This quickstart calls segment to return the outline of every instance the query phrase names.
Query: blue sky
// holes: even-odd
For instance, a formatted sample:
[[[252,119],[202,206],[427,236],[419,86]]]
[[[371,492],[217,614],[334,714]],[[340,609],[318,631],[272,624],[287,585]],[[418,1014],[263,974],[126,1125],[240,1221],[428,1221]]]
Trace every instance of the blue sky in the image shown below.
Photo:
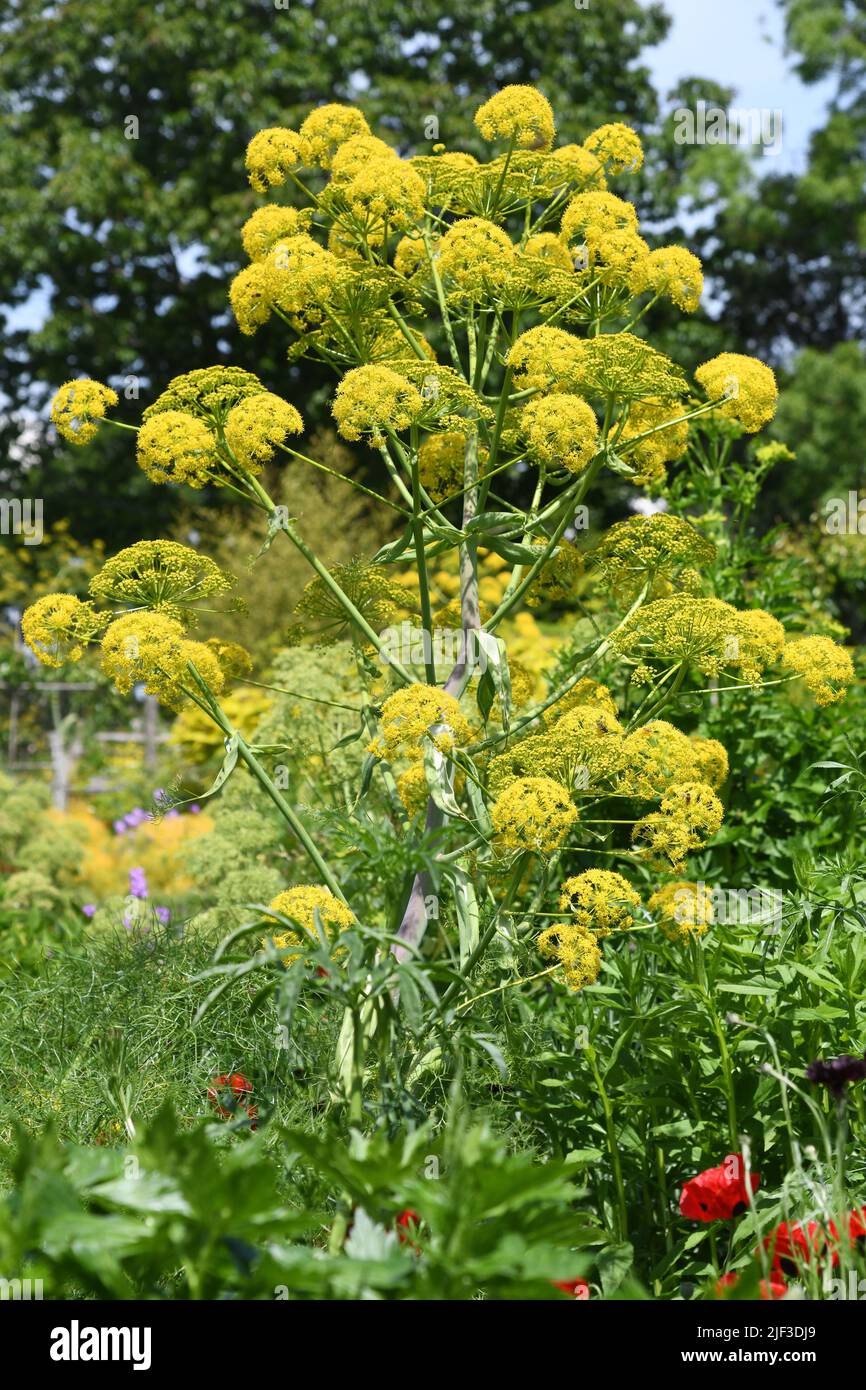
[[[833,87],[832,80],[807,86],[796,77],[784,52],[784,38],[780,11],[774,0],[678,0],[663,0],[673,22],[666,42],[646,52],[645,59],[662,94],[684,76],[705,76],[737,88],[737,106],[782,111],[783,126],[782,148],[773,158],[773,169],[802,171],[806,159],[809,133],[820,124]]]

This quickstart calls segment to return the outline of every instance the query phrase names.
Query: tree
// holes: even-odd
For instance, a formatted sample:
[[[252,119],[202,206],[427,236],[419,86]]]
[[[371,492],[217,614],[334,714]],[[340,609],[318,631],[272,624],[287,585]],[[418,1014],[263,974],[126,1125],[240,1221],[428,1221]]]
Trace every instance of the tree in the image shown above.
[[[866,324],[866,17],[861,0],[780,0],[784,12],[787,42],[798,74],[807,83],[833,77],[836,83],[825,124],[812,135],[806,171],[756,176],[721,206],[706,242],[718,248],[705,258],[719,288],[720,312],[733,334],[749,350],[781,361],[798,347],[830,349],[840,341],[863,335]]]

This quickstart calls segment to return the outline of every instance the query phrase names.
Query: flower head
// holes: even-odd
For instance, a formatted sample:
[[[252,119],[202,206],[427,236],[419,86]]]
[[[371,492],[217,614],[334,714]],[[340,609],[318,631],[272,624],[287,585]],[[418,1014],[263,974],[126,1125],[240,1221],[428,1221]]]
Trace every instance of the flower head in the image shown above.
[[[170,410],[152,416],[143,422],[138,433],[137,450],[137,463],[153,483],[178,483],[197,489],[214,480],[214,473],[219,467],[215,437],[204,421],[184,411]]]
[[[96,434],[99,422],[105,417],[106,409],[118,404],[118,394],[111,388],[91,379],[76,379],[61,386],[53,398],[51,406],[51,419],[59,434],[70,443],[81,446],[87,444]]]
[[[480,106],[475,114],[474,122],[482,137],[488,141],[507,140],[519,149],[548,149],[552,144],[555,133],[554,115],[549,102],[536,88],[527,85],[513,84],[502,89]]]
[[[493,222],[481,217],[471,217],[454,222],[439,242],[437,259],[441,276],[447,290],[454,295],[475,301],[503,284],[514,261],[514,247],[507,233]]]
[[[526,442],[527,453],[535,460],[550,467],[562,466],[576,475],[584,470],[596,451],[598,440],[598,425],[594,411],[581,397],[562,391],[530,400],[520,413],[519,420],[520,433]]]
[[[108,559],[90,583],[89,592],[94,598],[138,608],[147,608],[182,621],[186,620],[190,606],[201,599],[229,591],[235,583],[234,578],[198,551],[173,541],[139,541]]]
[[[855,676],[852,658],[846,650],[826,636],[815,635],[787,640],[781,654],[782,664],[802,679],[810,690],[819,706],[826,706],[842,700]]]
[[[668,939],[675,942],[683,942],[706,933],[714,918],[711,892],[702,884],[696,884],[684,881],[676,881],[664,885],[655,891],[649,899],[649,908],[656,914],[661,930]]]
[[[423,403],[421,395],[412,383],[391,368],[379,365],[366,365],[351,370],[344,376],[337,389],[332,409],[340,433],[346,440],[359,440],[367,434],[375,445],[383,440],[385,431],[404,431],[421,414]]]
[[[642,167],[644,155],[640,138],[632,128],[622,123],[616,122],[603,125],[591,133],[584,142],[584,147],[599,159],[608,173],[637,172]]]
[[[275,204],[269,204],[255,210],[244,224],[241,231],[242,245],[251,262],[261,261],[272,249],[276,242],[308,231],[312,216],[311,210],[300,210]]]
[[[270,938],[276,948],[281,951],[304,942],[303,932],[316,944],[319,939],[319,929],[332,945],[341,932],[351,927],[355,922],[354,915],[349,907],[322,885],[299,885],[280,893],[268,904],[271,910],[291,919],[301,929],[288,929],[272,933]],[[299,956],[299,952],[284,957],[284,964],[288,965]]]
[[[510,850],[531,850],[544,855],[552,854],[564,841],[579,816],[566,787],[548,777],[529,777],[511,782],[498,797],[491,810],[491,819],[495,836],[499,843]]]
[[[225,440],[238,462],[251,473],[258,473],[273,456],[276,449],[290,435],[303,431],[303,420],[295,407],[273,393],[263,392],[257,395],[247,397],[230,410],[225,425]]]
[[[563,881],[560,897],[560,910],[572,912],[575,924],[605,937],[616,930],[626,929],[633,924],[635,912],[640,906],[640,896],[620,874],[606,870],[589,870]]]
[[[710,399],[722,401],[717,408],[720,415],[738,421],[748,433],[755,433],[773,418],[778,400],[778,389],[775,376],[772,370],[756,358],[732,353],[723,353],[699,367],[695,373],[695,379]]]
[[[562,969],[564,982],[569,991],[576,992],[595,983],[601,970],[602,956],[596,935],[573,921],[550,927],[541,932],[537,940],[537,945],[542,958],[555,961]]]
[[[671,300],[674,305],[685,312],[694,312],[699,306],[703,289],[703,273],[700,260],[686,248],[671,246],[657,249],[638,261],[633,268],[630,284],[633,294],[639,294],[650,290]]]
[[[251,186],[259,192],[266,192],[270,187],[283,185],[288,174],[304,162],[302,155],[302,143],[298,133],[290,129],[279,127],[273,127],[259,131],[250,141],[246,153],[246,166]]]
[[[382,707],[381,720],[382,734],[386,756],[390,759],[400,755],[414,761],[424,758],[423,737],[429,734],[438,748],[447,752],[469,741],[470,729],[457,700],[451,694],[436,687],[416,683],[400,689],[386,699]]]
[[[334,158],[341,146],[354,136],[370,134],[369,126],[362,112],[356,107],[331,102],[313,110],[302,123],[299,133],[304,162],[309,165],[317,165],[324,169],[330,169]]]
[[[39,598],[25,610],[21,622],[24,640],[42,664],[51,667],[61,667],[65,661],[77,661],[82,657],[87,646],[97,636],[105,621],[95,610],[92,604],[69,594],[50,594]]]
[[[856,1057],[847,1054],[827,1060],[818,1059],[807,1066],[806,1071],[807,1078],[814,1084],[826,1087],[833,1098],[839,1101],[844,1097],[849,1084],[866,1079],[866,1052],[862,1056]]]

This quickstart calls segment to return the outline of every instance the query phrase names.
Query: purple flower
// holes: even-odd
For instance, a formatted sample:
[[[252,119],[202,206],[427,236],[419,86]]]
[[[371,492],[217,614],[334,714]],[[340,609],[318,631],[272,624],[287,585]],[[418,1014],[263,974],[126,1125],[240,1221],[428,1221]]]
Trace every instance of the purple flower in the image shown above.
[[[129,891],[132,896],[145,900],[148,896],[148,888],[144,869],[141,867],[134,867],[129,872]]]
[[[194,803],[190,805],[189,810],[190,814],[198,814],[201,812],[201,808],[199,804]]]
[[[156,906],[154,909],[155,915],[162,925],[168,925],[171,915],[170,909],[166,906]]]
[[[93,917],[97,910],[97,906],[94,904],[86,904],[81,907],[82,912],[88,919]]]
[[[806,1076],[813,1084],[826,1086],[832,1096],[837,1100],[843,1099],[847,1085],[866,1078],[866,1052],[861,1058],[845,1054],[839,1057],[827,1060],[817,1059],[806,1067]]]

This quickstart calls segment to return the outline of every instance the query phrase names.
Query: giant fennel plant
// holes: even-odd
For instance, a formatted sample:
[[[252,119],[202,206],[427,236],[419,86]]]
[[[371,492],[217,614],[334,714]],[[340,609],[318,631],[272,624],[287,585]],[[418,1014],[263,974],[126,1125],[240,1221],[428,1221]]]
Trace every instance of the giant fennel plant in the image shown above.
[[[720,830],[728,757],[719,741],[686,734],[667,718],[685,695],[802,682],[820,706],[840,700],[853,674],[849,654],[826,636],[790,633],[769,612],[741,610],[709,590],[716,545],[691,520],[660,510],[616,523],[589,549],[574,544],[588,503],[612,474],[651,494],[664,492],[668,465],[694,456],[704,468],[728,458],[732,439],[757,433],[773,417],[778,393],[773,371],[754,358],[726,351],[688,376],[637,332],[660,300],[691,314],[702,296],[701,262],[678,245],[649,250],[633,204],[608,188],[641,167],[641,141],[626,124],[606,124],[581,143],[556,144],[553,110],[539,90],[513,85],[481,105],[474,123],[493,151],[487,163],[437,145],[430,154],[405,158],[371,132],[360,110],[336,104],[313,109],[298,131],[276,127],[255,134],[245,155],[250,184],[267,199],[240,231],[249,263],[230,284],[231,309],[245,335],[273,319],[285,326],[290,362],[308,356],[334,369],[333,416],[340,435],[378,450],[391,485],[388,497],[350,476],[344,480],[398,519],[401,534],[373,556],[329,570],[263,484],[265,466],[304,467],[302,411],[245,370],[221,365],[194,369],[170,382],[145,409],[136,437],[137,464],[155,485],[221,486],[262,512],[263,542],[294,545],[313,571],[297,617],[316,640],[351,643],[365,756],[357,790],[358,843],[370,843],[369,805],[415,872],[390,921],[371,920],[367,902],[348,898],[340,871],[275,774],[279,753],[233,725],[220,701],[232,681],[249,677],[249,657],[235,644],[194,638],[195,607],[225,598],[233,580],[201,553],[170,541],[143,541],[110,558],[91,583],[89,600],[57,593],[37,600],[22,619],[25,638],[42,661],[55,666],[101,643],[104,672],[125,692],[139,684],[175,712],[194,706],[218,727],[227,751],[216,787],[244,764],[309,860],[308,882],[290,883],[258,911],[259,959],[281,980],[314,967],[346,1006],[340,1065],[356,1120],[363,1113],[366,1045],[399,997],[413,1015],[432,1007],[441,1022],[470,1007],[473,974],[496,938],[536,942],[537,971],[575,992],[592,984],[621,934],[658,928],[676,943],[695,941],[713,920],[707,889],[684,876],[686,860]],[[526,606],[567,597],[587,578],[605,599],[592,633],[540,691],[503,639]],[[85,446],[118,401],[110,385],[75,379],[56,393],[51,416],[64,439]],[[458,926],[446,989],[425,968],[432,903]],[[507,500],[498,484],[503,474],[529,479],[526,506]],[[453,565],[455,598],[440,605],[432,578]],[[483,587],[491,561],[501,582]],[[645,903],[635,884],[657,883]]]

